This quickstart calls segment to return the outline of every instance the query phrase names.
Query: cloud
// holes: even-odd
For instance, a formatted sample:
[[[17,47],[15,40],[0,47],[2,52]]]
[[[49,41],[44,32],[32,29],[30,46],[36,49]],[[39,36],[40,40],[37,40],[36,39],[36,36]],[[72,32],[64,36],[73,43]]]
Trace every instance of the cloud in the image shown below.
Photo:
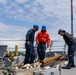
[[[70,0],[33,0],[35,1],[29,0],[0,0],[0,16],[5,15],[5,17],[16,20],[24,21],[30,24],[30,23],[34,24],[35,23],[39,24],[41,28],[41,25],[45,25],[47,26],[47,30],[49,33],[51,37],[51,39],[58,40],[62,40],[62,37],[59,36],[57,32],[58,32],[58,30],[62,28],[63,29],[64,29],[70,33],[71,31],[71,21],[70,6]],[[24,34],[26,34],[25,31],[26,33],[27,29],[24,25],[23,27],[21,26],[17,26],[10,24],[12,25],[8,25],[5,23],[0,22],[0,27],[1,31],[0,34],[2,35],[0,35],[2,39],[5,39],[5,35],[6,37],[6,39],[12,39],[10,38],[15,39],[24,39]],[[74,0],[73,5],[74,3],[74,32],[76,32],[76,8],[75,10],[76,6],[76,0]],[[2,19],[1,17],[0,20],[5,21],[3,20],[7,20],[4,18]],[[76,33],[74,33],[74,36],[76,36]],[[8,37],[7,35],[8,33],[9,35]]]
[[[26,27],[18,26],[10,25],[0,22],[0,45],[8,45],[8,49],[9,48],[14,48],[16,44],[17,45],[20,47],[24,48],[24,43],[25,43],[24,39],[25,41],[25,36],[28,29]],[[15,40],[17,41],[14,41]],[[21,40],[22,40],[22,41],[21,42]],[[13,50],[14,50],[15,49],[13,49]]]
[[[6,0],[0,0],[0,3],[6,5],[8,1]]]
[[[5,1],[9,4],[5,5],[1,5],[0,10],[1,10],[0,15],[4,15],[8,17],[16,20],[20,20],[28,22],[35,23],[44,24],[48,26],[49,24],[49,27],[53,27],[54,29],[56,26],[57,29],[61,27],[62,28],[66,29],[66,30],[70,29],[70,17],[71,19],[70,12],[70,1],[68,0],[50,0],[52,1],[48,0],[36,0],[32,1],[26,0],[11,0],[13,1],[8,0],[8,2],[5,0],[0,0],[2,1],[0,2]],[[76,5],[76,1],[74,0],[74,24],[76,23],[75,21],[76,17],[75,19],[76,13],[75,15],[76,10],[75,9]],[[66,25],[67,27],[67,28],[65,27]],[[70,30],[69,31],[70,33]]]
[[[25,38],[23,37],[25,35],[25,33],[27,31],[27,28],[26,27],[22,27],[23,26],[7,25],[8,24],[0,23],[0,30],[1,31],[0,34],[3,34],[4,33],[4,35],[2,35],[2,36],[0,35],[1,37],[3,36],[5,38],[5,37],[8,37],[9,38],[13,37],[13,39],[16,39],[17,38],[17,39],[21,39],[22,37]],[[11,35],[13,35],[11,36]],[[18,35],[18,36],[17,35]]]
[[[24,3],[28,2],[28,0],[14,0],[18,3]]]
[[[61,1],[59,0],[55,2],[56,1],[52,1],[48,0],[49,1],[45,0],[41,0],[31,1],[31,2],[27,0],[16,0],[17,3],[14,2],[16,1],[10,2],[9,1],[9,5],[2,6],[3,8],[3,10],[1,10],[5,12],[4,13],[5,14],[8,16],[17,20],[24,20],[28,22],[35,22],[36,21],[41,23],[44,22],[45,23],[46,21],[46,23],[51,20],[51,22],[53,18],[61,18],[65,17],[65,18],[69,16],[66,14],[70,14],[70,12],[66,10],[70,10],[70,6],[69,8],[70,5],[69,0],[68,1],[64,0],[64,3],[63,0]],[[21,5],[20,4],[16,4],[20,2],[21,3],[25,3]],[[60,14],[60,13],[64,13],[65,14]],[[2,15],[3,13],[1,13]]]

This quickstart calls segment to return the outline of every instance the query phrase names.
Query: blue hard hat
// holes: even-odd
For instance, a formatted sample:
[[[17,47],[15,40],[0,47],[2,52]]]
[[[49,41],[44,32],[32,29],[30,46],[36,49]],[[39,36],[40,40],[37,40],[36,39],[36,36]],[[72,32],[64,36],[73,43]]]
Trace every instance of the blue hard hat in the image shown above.
[[[32,28],[37,28],[35,29],[39,30],[39,26],[36,24],[32,26],[34,27]]]
[[[60,33],[61,32],[65,32],[65,30],[61,29],[59,29],[58,32],[59,35]]]
[[[46,30],[46,26],[44,24],[42,27],[42,30]]]

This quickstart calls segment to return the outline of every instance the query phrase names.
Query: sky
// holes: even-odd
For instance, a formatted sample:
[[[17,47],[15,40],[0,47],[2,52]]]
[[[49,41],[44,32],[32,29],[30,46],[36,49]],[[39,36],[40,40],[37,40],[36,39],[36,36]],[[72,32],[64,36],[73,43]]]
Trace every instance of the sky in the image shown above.
[[[38,24],[39,26],[39,31],[41,30],[41,26],[44,25],[47,27],[47,30],[50,35],[52,41],[53,40],[63,40],[62,37],[61,38],[58,34],[58,30],[61,29],[63,29],[70,33],[71,31],[71,22],[70,7],[70,3],[71,5],[70,1],[72,0],[0,0],[0,45],[9,45],[7,46],[11,48],[14,47],[16,45],[18,45],[20,47],[24,47],[24,45],[25,41],[1,41],[4,40],[25,40],[25,36],[28,30],[32,28],[34,24]],[[76,28],[75,30],[76,26],[76,0],[73,0],[74,14],[74,36],[76,36]],[[36,34],[38,33],[37,31]]]

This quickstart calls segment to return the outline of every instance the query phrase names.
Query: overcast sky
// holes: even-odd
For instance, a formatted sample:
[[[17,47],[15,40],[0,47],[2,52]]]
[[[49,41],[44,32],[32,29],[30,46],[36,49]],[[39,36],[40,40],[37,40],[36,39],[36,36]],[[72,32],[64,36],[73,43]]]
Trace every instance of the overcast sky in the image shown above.
[[[71,32],[70,28],[71,30],[71,23],[70,16],[71,18],[70,11],[70,4],[71,4],[70,2],[71,0],[0,0],[0,40],[25,40],[25,36],[27,31],[32,28],[32,27],[34,24],[38,24],[40,28],[39,28],[40,30],[42,25],[46,25],[48,33],[50,34],[52,40],[62,40],[62,36],[61,38],[58,34],[58,30],[61,28],[64,29],[70,33]],[[0,41],[0,45],[5,45],[5,44],[9,46],[10,47],[11,47],[17,44],[18,45],[21,47],[24,47],[24,42],[10,41],[11,42],[5,41]],[[74,36],[76,36],[76,0],[72,0],[75,1],[73,2],[74,6]]]

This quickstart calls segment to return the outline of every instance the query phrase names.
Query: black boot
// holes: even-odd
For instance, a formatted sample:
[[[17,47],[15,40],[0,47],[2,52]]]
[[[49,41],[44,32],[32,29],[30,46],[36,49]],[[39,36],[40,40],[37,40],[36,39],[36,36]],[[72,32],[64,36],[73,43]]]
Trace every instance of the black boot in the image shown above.
[[[63,69],[71,69],[71,65],[67,65],[64,67],[61,68]]]
[[[64,67],[61,68],[63,69],[71,69],[71,63],[67,62],[69,63]]]
[[[75,68],[75,65],[71,65],[71,67]]]
[[[73,60],[72,63],[71,67],[74,68],[75,68],[75,65]]]

